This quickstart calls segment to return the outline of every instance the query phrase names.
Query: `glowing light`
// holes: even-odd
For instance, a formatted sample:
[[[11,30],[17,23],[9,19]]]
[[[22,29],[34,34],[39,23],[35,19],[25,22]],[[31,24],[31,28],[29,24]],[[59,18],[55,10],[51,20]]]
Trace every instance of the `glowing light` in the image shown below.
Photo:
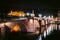
[[[42,40],[42,36],[40,35],[38,40]]]
[[[52,16],[51,16],[52,18],[54,17]]]
[[[23,14],[22,16],[24,17],[26,15]]]
[[[4,24],[10,28],[13,28],[11,27],[15,24],[12,22],[7,22]]]
[[[22,11],[18,11],[20,12],[14,11],[15,12],[11,11],[8,15],[15,16],[27,16],[25,15],[27,14]]]
[[[40,14],[37,15],[40,17],[42,17],[42,15]]]
[[[38,20],[36,20],[30,19],[27,23],[28,26],[27,29],[28,32],[32,32],[37,35],[39,34],[39,29],[35,29],[40,27]]]
[[[6,22],[5,25],[10,26],[12,23],[13,22]]]
[[[18,32],[16,31],[21,31],[21,27],[20,29],[19,25],[16,24],[11,30],[11,33],[13,31]]]
[[[32,17],[36,16],[34,15],[36,14],[31,14]]]
[[[30,22],[33,22],[33,19],[30,19]]]
[[[21,16],[21,14],[18,15]]]
[[[44,33],[44,37],[45,39],[47,35],[45,34],[47,34],[45,30]]]
[[[53,27],[49,26],[47,30],[47,35],[51,34],[52,29],[51,28]]]
[[[31,14],[27,13],[28,16]]]

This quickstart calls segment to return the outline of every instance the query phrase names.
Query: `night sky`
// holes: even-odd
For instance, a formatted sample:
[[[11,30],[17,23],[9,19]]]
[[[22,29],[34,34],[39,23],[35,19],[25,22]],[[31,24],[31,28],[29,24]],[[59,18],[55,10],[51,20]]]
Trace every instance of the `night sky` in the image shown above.
[[[21,11],[19,10],[28,11],[32,11],[34,8],[36,15],[38,11],[39,12],[42,12],[40,13],[44,12],[48,12],[53,13],[51,12],[56,12],[56,9],[57,11],[60,7],[60,2],[57,0],[58,1],[53,0],[55,1],[49,0],[51,1],[47,0],[49,1],[45,0],[40,0],[42,1],[34,0],[27,0],[29,1],[25,0],[19,0],[21,1],[15,0],[17,1],[13,0],[7,0],[9,1],[4,0],[6,1],[2,0],[0,2],[0,14],[6,13],[5,14],[11,11],[11,10],[16,11]]]

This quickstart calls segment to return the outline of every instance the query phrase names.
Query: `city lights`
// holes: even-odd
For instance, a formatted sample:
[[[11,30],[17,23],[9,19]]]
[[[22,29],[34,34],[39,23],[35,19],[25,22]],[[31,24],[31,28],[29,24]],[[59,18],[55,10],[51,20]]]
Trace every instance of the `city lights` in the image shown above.
[[[34,34],[34,35],[39,35],[40,34],[40,35],[43,35],[44,38],[45,38],[48,36],[53,32],[54,28],[57,30],[57,25],[54,24],[53,23],[55,23],[55,21],[58,21],[58,18],[54,18],[53,15],[42,15],[42,14],[39,14],[37,16],[34,14],[34,10],[32,10],[32,13],[27,12],[25,13],[24,11],[15,11],[13,12],[12,10],[8,15],[10,15],[10,16],[18,16],[20,18],[12,19],[12,21],[14,21],[14,22],[5,22],[5,23],[2,23],[0,24],[0,28],[2,28],[2,30],[4,30],[3,27],[5,27],[5,25],[11,29],[10,32],[22,32],[23,31],[26,30],[26,31],[28,33],[28,32]],[[23,28],[23,25],[20,25],[21,23],[20,22],[22,22],[25,25],[25,29]],[[41,40],[42,39],[42,36],[39,36],[39,40]],[[25,22],[26,21],[26,19],[29,21]],[[4,20],[4,21],[7,21],[7,20]],[[40,16],[38,17],[38,16]],[[16,23],[18,23],[16,24]],[[60,27],[59,28],[60,29]],[[42,28],[40,29],[40,28]],[[20,26],[21,26],[21,27]],[[41,34],[40,33],[41,33]],[[43,34],[42,34],[43,33]]]
[[[39,0],[41,1],[37,0],[0,0],[0,40],[59,40],[60,38],[60,0]]]
[[[8,13],[8,15],[15,16],[26,16],[26,13],[23,11],[18,11],[20,12],[14,11],[15,12],[11,11],[12,12]]]

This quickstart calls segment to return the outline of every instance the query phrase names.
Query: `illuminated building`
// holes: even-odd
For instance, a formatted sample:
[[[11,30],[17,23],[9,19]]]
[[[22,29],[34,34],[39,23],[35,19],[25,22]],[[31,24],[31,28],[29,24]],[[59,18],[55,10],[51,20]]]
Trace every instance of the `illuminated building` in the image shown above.
[[[19,12],[15,11],[14,12],[12,11],[7,15],[16,16],[26,16],[25,12],[21,11],[17,11]]]

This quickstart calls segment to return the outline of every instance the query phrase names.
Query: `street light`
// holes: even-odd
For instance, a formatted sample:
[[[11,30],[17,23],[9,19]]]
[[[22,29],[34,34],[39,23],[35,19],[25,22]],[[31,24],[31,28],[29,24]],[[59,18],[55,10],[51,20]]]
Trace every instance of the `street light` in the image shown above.
[[[42,17],[42,14],[38,14],[39,17]]]
[[[31,14],[31,17],[34,17],[35,15],[36,14]]]
[[[28,16],[31,14],[27,13],[27,17]]]

